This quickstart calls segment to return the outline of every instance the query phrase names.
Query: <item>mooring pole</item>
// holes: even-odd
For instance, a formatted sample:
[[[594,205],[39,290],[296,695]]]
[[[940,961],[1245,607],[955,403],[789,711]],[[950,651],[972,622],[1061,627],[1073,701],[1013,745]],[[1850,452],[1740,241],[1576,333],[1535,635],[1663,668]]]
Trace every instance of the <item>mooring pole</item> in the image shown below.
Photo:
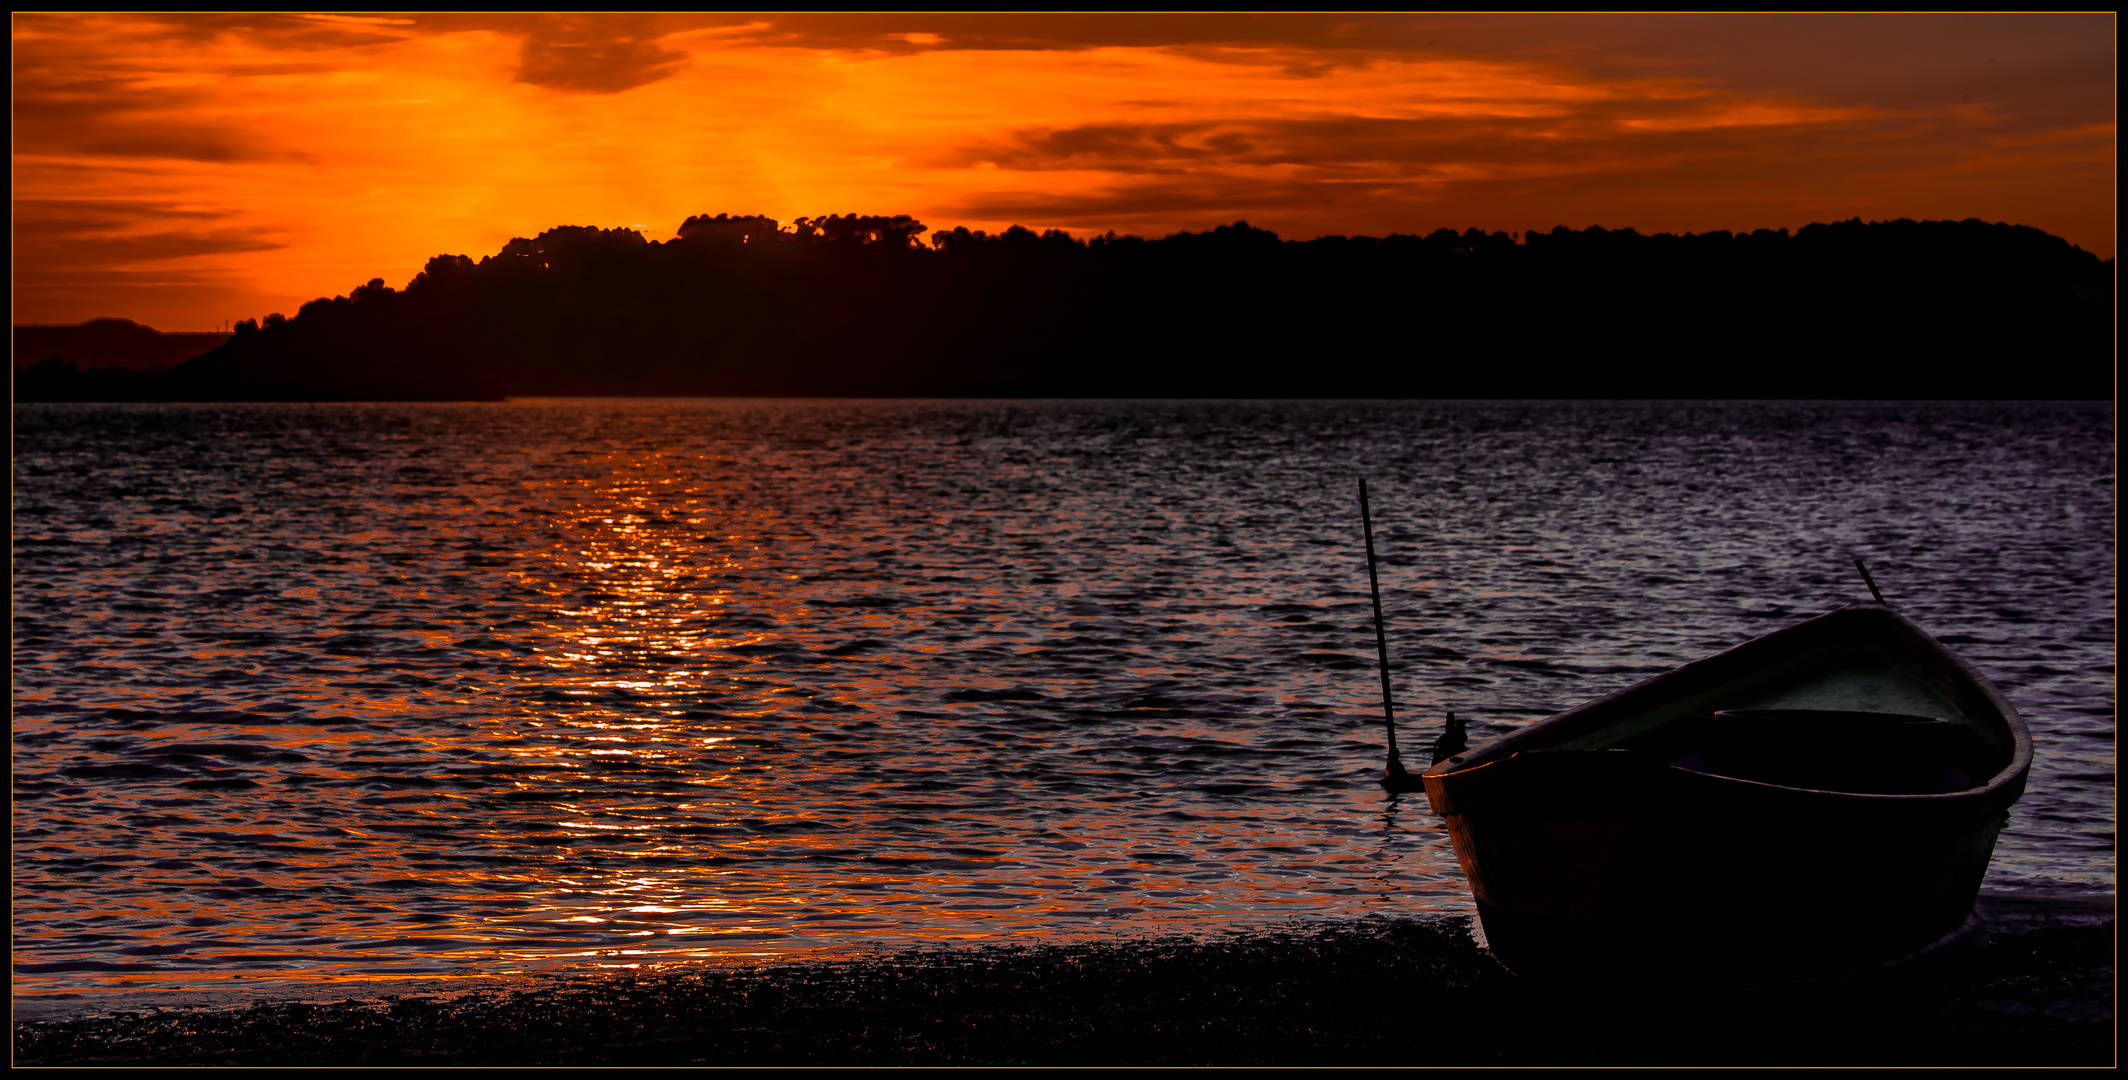
[[[1398,752],[1386,641],[1386,634],[1381,602],[1366,481],[1361,477],[1359,487],[1378,655],[1378,661],[1388,753],[1387,765],[1381,781],[1383,787],[1393,792],[1415,790],[1421,785],[1405,771]]]

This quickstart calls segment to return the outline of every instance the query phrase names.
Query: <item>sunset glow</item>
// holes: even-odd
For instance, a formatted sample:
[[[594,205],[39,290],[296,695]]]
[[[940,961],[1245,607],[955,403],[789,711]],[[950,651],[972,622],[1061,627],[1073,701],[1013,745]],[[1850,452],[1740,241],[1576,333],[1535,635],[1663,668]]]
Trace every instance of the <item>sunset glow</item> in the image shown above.
[[[563,224],[633,227],[661,241],[690,213],[910,213],[929,225],[1162,234],[1244,219],[1292,238],[1475,227],[1510,231],[1595,224],[1652,231],[1774,228],[1850,218],[1977,218],[2037,226],[2107,258],[2114,254],[2113,16],[1972,17],[992,17],[14,16],[14,322],[24,324],[123,315],[165,330],[201,330],[341,292],[375,275],[402,284],[433,254],[490,254],[509,239]]]

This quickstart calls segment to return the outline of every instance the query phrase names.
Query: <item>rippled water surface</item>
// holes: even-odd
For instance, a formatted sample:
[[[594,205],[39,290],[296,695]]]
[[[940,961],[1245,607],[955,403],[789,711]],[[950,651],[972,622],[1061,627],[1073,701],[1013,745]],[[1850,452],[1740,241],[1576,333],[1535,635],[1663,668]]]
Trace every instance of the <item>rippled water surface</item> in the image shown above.
[[[808,953],[921,942],[1236,928],[1286,920],[1468,908],[1451,848],[1421,799],[1388,800],[1375,785],[1382,742],[1353,478],[1371,477],[1405,738],[1431,740],[1444,707],[1475,716],[1474,738],[1497,733],[1865,594],[1848,558],[1867,555],[1890,600],[1993,677],[2033,725],[2038,763],[1991,871],[1995,888],[2111,890],[2114,870],[2113,412],[2103,404],[655,402],[14,407],[14,953],[17,993],[198,986],[229,978],[333,980]]]

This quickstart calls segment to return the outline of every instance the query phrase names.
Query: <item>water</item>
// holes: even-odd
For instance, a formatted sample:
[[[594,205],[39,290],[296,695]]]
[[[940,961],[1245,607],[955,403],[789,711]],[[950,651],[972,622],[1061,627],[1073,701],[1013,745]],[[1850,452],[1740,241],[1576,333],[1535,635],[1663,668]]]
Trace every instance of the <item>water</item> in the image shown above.
[[[1444,707],[1471,715],[1478,740],[1866,594],[1848,560],[1866,554],[1891,601],[1991,675],[2032,723],[2038,762],[1990,871],[1995,890],[2111,892],[2114,873],[2114,415],[2107,404],[774,402],[604,401],[442,405],[15,406],[14,953],[17,995],[375,980],[836,953],[886,946],[1225,929],[1469,907],[1450,847],[1423,800],[1381,794],[1377,688],[1352,478],[1371,477],[1399,698],[1411,746],[1432,739]]]

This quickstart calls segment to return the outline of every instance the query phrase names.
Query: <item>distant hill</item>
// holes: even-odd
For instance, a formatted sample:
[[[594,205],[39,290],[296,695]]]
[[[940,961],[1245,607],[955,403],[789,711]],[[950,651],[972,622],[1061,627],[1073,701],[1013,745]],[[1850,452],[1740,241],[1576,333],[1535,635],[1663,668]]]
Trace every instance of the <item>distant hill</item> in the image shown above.
[[[2035,228],[1979,222],[1844,222],[1746,234],[1645,235],[1630,229],[1339,237],[1293,242],[1243,223],[1158,239],[958,229],[918,242],[926,227],[910,218],[847,215],[780,223],[759,216],[691,217],[662,244],[630,230],[565,227],[512,241],[491,257],[437,256],[401,291],[376,278],[346,295],[306,303],[295,317],[242,322],[222,346],[135,385],[96,385],[56,365],[17,377],[18,400],[137,396],[176,400],[491,399],[509,395],[1706,398],[2111,398],[2114,379],[2113,265]]]
[[[74,325],[19,325],[12,327],[13,366],[18,371],[54,357],[77,364],[81,368],[117,368],[140,373],[158,372],[205,353],[231,339],[230,332],[161,332],[125,318],[101,318]]]

